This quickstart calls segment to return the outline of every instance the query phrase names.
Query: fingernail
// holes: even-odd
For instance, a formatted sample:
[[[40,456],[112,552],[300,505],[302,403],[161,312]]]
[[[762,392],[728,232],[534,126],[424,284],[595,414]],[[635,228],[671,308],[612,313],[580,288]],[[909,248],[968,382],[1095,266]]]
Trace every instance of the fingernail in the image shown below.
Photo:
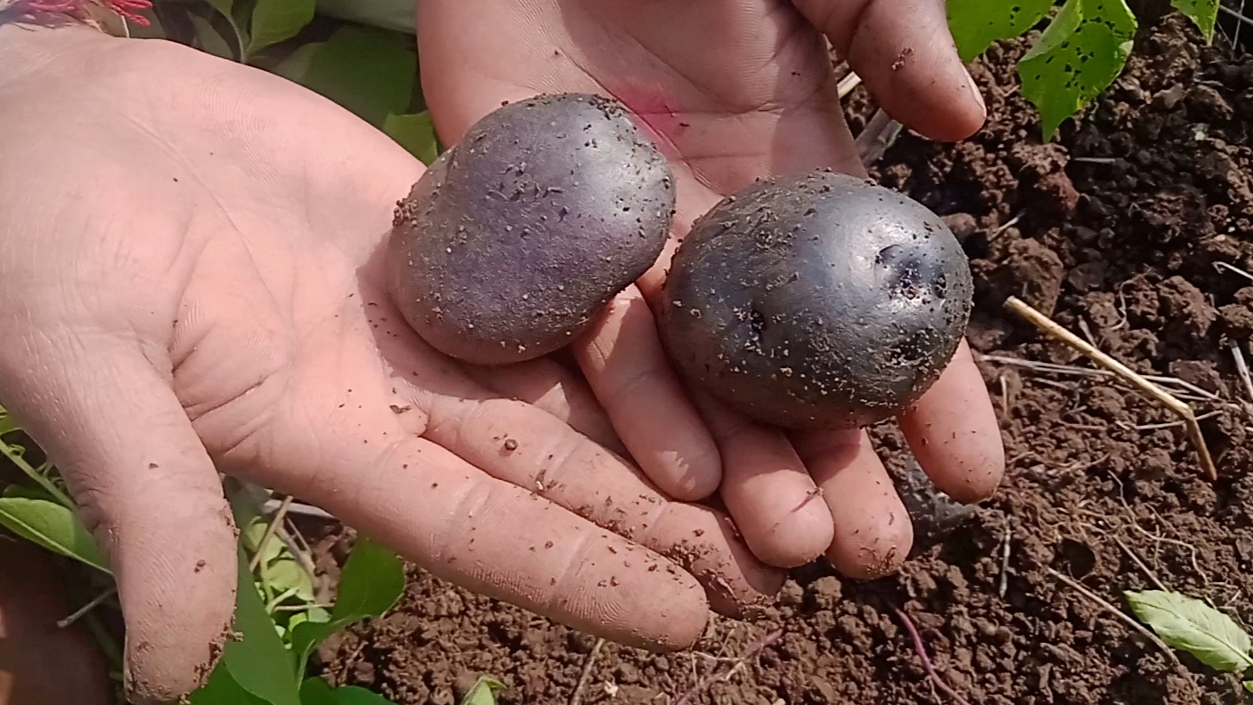
[[[967,83],[967,88],[979,106],[985,119],[987,115],[987,107],[978,85],[967,69],[966,71]]]

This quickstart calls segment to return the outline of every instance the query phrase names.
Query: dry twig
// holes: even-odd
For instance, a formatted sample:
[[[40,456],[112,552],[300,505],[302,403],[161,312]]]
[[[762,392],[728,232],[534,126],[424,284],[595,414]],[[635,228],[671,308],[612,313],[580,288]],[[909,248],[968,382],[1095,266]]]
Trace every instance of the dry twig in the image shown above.
[[[69,627],[98,606],[117,592],[117,587],[111,587],[101,593],[70,615],[57,621],[56,625],[60,628]]]
[[[1012,524],[1007,520],[1005,533],[1002,546],[1002,552],[1001,569],[999,577],[998,592],[999,597],[1004,598],[1007,592],[1008,584],[1009,566],[1012,550]]]
[[[1167,422],[1139,424],[1134,425],[1119,421],[1115,423],[1121,427],[1138,431],[1148,431],[1165,429],[1186,426],[1185,422],[1180,420]],[[1219,409],[1195,416],[1198,422],[1221,415],[1225,410]]]
[[[911,636],[914,648],[928,677],[938,689],[960,705],[970,705],[967,701],[948,684],[938,673],[931,662],[920,634],[910,618],[900,609],[894,608],[895,612]]]
[[[1213,263],[1215,270],[1220,272],[1226,270],[1253,281],[1253,274],[1246,271],[1235,266],[1225,262],[1218,261]],[[1224,6],[1223,10],[1228,10]]]
[[[859,75],[854,72],[850,72],[837,83],[837,93],[840,99],[844,98],[849,94],[860,84],[862,80]]]
[[[599,637],[593,646],[584,663],[579,679],[568,700],[568,705],[577,705],[581,702],[582,693],[590,677],[592,670],[600,651],[604,644],[604,639]]]
[[[1197,558],[1197,550],[1195,546],[1184,541],[1166,537],[1148,530],[1141,526],[1125,497],[1125,488],[1122,481],[1112,471],[1108,476],[1119,486],[1118,499],[1124,510],[1126,523],[1139,533],[1157,544],[1166,543],[1188,550],[1192,568],[1204,585],[1212,583],[1207,573],[1201,568]],[[1161,517],[1150,507],[1155,517],[1160,521]]]
[[[1135,620],[1098,595],[1071,578],[1050,567],[1046,571],[1052,576],[1078,592],[1083,596],[1114,616],[1150,640],[1156,645],[1177,665],[1182,665],[1175,653],[1159,638],[1146,627]]]
[[[333,515],[318,507],[297,502],[291,502],[288,507],[288,513],[312,517],[321,519],[336,520]],[[285,500],[270,499],[262,505],[265,512],[277,510]]]
[[[1203,437],[1195,414],[1189,405],[1059,325],[1040,312],[1012,295],[1006,302],[1006,307],[1027,320],[1045,333],[1066,344],[1135,386],[1142,392],[1168,408],[1184,421],[1188,435],[1196,450],[1200,465],[1211,481],[1217,481],[1217,471]]]
[[[293,501],[292,497],[288,496],[281,503],[261,539],[250,564],[250,569],[256,571],[262,560],[267,545],[281,526]]]
[[[765,648],[777,642],[784,635],[781,629],[770,633],[746,647],[743,653],[735,661],[731,668],[720,674],[710,674],[699,681],[674,704],[676,705],[688,705],[698,694],[717,682],[724,682],[731,679]]]
[[[1124,552],[1141,570],[1152,583],[1160,590],[1164,592],[1171,591],[1158,579],[1156,575],[1133,550],[1116,535],[1111,532],[1110,536],[1115,542]]]
[[[1020,212],[1001,225],[991,232],[991,237],[994,237],[1004,232],[1018,223],[1024,216],[1025,212]]]
[[[1122,379],[1119,375],[1107,369],[1097,369],[1054,363],[1035,361],[1006,356],[976,353],[976,360],[980,362],[989,362],[1039,372],[1070,376],[1107,378]],[[1223,404],[1231,404],[1218,395],[1176,377],[1156,375],[1143,375],[1144,378],[1160,385],[1180,387],[1185,392],[1173,392],[1177,398],[1199,401],[1208,401]],[[1037,379],[1038,383],[1055,384],[1047,380]]]
[[[868,166],[878,161],[900,133],[902,125],[887,114],[883,109],[879,109],[873,115],[855,141],[859,157],[864,164]]]
[[[1230,345],[1231,350],[1237,371],[1243,385],[1250,404],[1253,404],[1253,378],[1251,378],[1249,368],[1245,360],[1239,344],[1233,341]]]

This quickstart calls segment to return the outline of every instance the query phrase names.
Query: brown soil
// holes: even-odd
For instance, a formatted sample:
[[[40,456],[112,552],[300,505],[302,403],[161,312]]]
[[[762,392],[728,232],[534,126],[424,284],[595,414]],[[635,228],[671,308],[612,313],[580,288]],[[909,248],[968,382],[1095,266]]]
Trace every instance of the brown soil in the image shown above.
[[[1252,416],[1231,402],[1244,398],[1226,341],[1253,334],[1253,282],[1214,263],[1253,270],[1253,60],[1202,47],[1191,27],[1169,16],[1159,28],[1146,27],[1129,71],[1084,119],[1066,124],[1056,144],[1041,145],[1034,110],[1017,94],[1014,64],[1024,46],[997,47],[975,69],[993,116],[981,134],[958,146],[934,145],[904,134],[877,165],[877,176],[947,216],[971,257],[978,288],[971,342],[983,354],[1090,367],[1071,350],[1048,342],[1000,307],[1006,295],[1018,295],[1140,371],[1176,377],[1203,391],[1192,396],[1207,439],[1221,472],[1218,483],[1206,482],[1182,430],[1163,409],[1109,379],[1050,373],[985,360],[982,368],[1002,414],[1009,469],[1002,490],[959,528],[916,554],[899,575],[868,583],[841,580],[821,564],[797,571],[765,618],[750,624],[716,618],[696,652],[656,656],[606,643],[592,667],[583,703],[675,703],[699,681],[726,672],[753,643],[779,628],[783,638],[760,649],[733,677],[701,688],[692,704],[869,703],[888,705],[949,702],[928,681],[894,607],[909,613],[939,671],[969,703],[1181,705],[1243,702],[1238,677],[1216,673],[1181,653],[1182,666],[1047,571],[1065,573],[1126,613],[1121,591],[1163,585],[1209,600],[1244,624],[1253,623],[1253,513]],[[415,569],[405,597],[395,612],[332,641],[322,653],[333,682],[367,686],[403,704],[452,703],[478,674],[491,674],[508,684],[503,703],[566,703],[595,640],[526,613],[446,585]],[[908,458],[893,428],[882,428],[875,435],[889,463],[901,468]],[[324,563],[341,560],[347,538],[325,537]],[[868,102],[858,88],[854,129],[865,123]]]

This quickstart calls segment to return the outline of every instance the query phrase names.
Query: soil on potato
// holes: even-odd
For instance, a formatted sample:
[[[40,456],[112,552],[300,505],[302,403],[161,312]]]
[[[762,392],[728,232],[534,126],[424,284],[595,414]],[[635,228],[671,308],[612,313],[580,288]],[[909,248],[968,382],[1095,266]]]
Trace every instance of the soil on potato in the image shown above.
[[[1129,71],[1083,120],[1066,124],[1056,144],[1041,145],[1035,113],[1015,91],[1022,44],[997,48],[974,68],[992,114],[983,132],[960,146],[937,145],[903,134],[875,169],[877,177],[947,216],[972,259],[978,294],[970,338],[978,353],[1090,368],[1077,354],[1045,340],[1000,307],[1006,295],[1017,295],[1139,370],[1186,381],[1222,477],[1216,484],[1205,480],[1183,431],[1167,412],[1118,382],[981,362],[1003,422],[1009,469],[1002,489],[965,524],[911,560],[898,576],[867,583],[847,582],[820,564],[797,570],[766,617],[751,624],[716,618],[695,652],[656,656],[606,643],[596,658],[581,697],[583,703],[675,703],[702,681],[689,702],[703,704],[877,703],[881,705],[952,702],[929,683],[894,607],[911,616],[939,673],[971,704],[1230,704],[1244,702],[1238,677],[1216,673],[1181,652],[1178,665],[1147,639],[1048,572],[1055,569],[1127,613],[1121,591],[1164,586],[1209,600],[1247,625],[1253,624],[1253,450],[1249,442],[1253,418],[1230,404],[1245,397],[1226,340],[1246,341],[1253,332],[1253,282],[1215,263],[1253,271],[1253,60],[1202,46],[1190,25],[1169,16],[1157,28],[1145,26]],[[458,590],[417,570],[398,609],[331,642],[322,652],[331,681],[374,688],[402,705],[453,703],[480,673],[506,682],[502,703],[565,703],[577,683],[595,640],[522,611]],[[885,426],[874,434],[889,465],[907,462],[897,433]],[[348,538],[323,537],[323,563],[342,561]],[[724,678],[751,645],[779,628],[783,635]],[[853,126],[859,129],[872,107],[858,88]]]

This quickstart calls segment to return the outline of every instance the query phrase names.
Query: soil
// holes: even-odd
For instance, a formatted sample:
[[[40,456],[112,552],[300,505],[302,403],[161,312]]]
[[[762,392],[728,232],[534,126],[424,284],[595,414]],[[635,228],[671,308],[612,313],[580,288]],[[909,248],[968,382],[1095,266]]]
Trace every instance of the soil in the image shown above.
[[[1091,369],[1075,352],[1048,341],[1001,306],[1006,296],[1016,295],[1138,371],[1183,380],[1168,386],[1194,405],[1220,472],[1217,483],[1205,479],[1182,427],[1162,407],[1112,379],[982,360],[981,365],[1003,422],[1009,469],[1000,493],[918,551],[898,575],[866,583],[844,580],[820,563],[795,571],[773,607],[753,623],[716,618],[693,652],[656,656],[606,643],[596,656],[582,695],[582,703],[675,703],[696,687],[689,703],[725,705],[872,702],[882,705],[953,702],[930,683],[895,608],[908,614],[941,676],[970,703],[1029,705],[1057,704],[1214,705],[1244,702],[1239,678],[1211,670],[1181,652],[1178,665],[1140,634],[1049,571],[1057,571],[1127,614],[1123,591],[1163,586],[1208,600],[1247,626],[1253,621],[1253,473],[1253,419],[1227,343],[1253,335],[1253,281],[1219,263],[1253,271],[1253,58],[1205,47],[1192,27],[1171,14],[1157,23],[1144,23],[1129,70],[1083,119],[1067,122],[1054,144],[1041,144],[1035,111],[1018,93],[1014,63],[1026,49],[1021,41],[995,48],[973,68],[992,114],[981,134],[959,145],[931,144],[904,132],[876,166],[875,176],[944,214],[970,256],[978,290],[970,342],[983,355]],[[452,704],[480,673],[505,682],[501,703],[567,703],[596,640],[522,611],[454,588],[416,569],[398,609],[331,641],[322,652],[332,682],[367,686],[403,705]],[[893,426],[875,429],[876,442],[890,465],[900,471],[910,460]],[[349,536],[323,536],[322,561],[330,567],[344,558]],[[860,88],[849,100],[854,131],[864,125],[873,107]]]

